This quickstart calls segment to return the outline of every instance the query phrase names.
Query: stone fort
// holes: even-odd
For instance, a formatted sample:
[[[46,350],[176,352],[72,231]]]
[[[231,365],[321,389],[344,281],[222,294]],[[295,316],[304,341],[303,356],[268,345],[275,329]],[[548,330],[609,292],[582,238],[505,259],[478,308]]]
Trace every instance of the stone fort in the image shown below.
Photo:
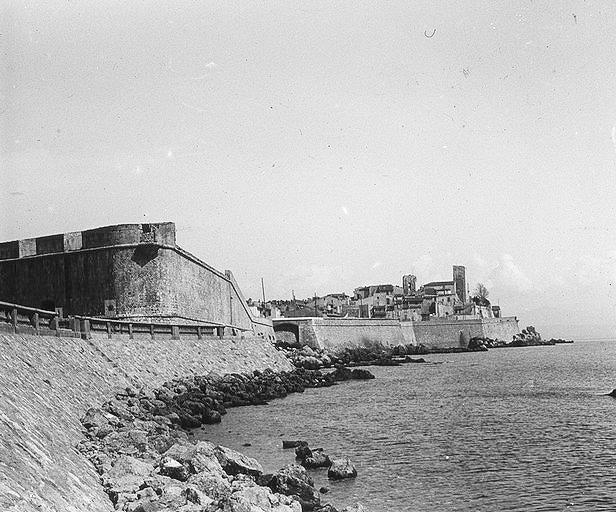
[[[273,339],[272,325],[268,320],[253,316],[231,271],[220,272],[177,245],[175,223],[167,222],[151,224],[123,224],[87,230],[0,243],[0,300],[56,312],[62,317],[80,315],[138,322],[217,325],[227,328],[228,334],[255,334]]]

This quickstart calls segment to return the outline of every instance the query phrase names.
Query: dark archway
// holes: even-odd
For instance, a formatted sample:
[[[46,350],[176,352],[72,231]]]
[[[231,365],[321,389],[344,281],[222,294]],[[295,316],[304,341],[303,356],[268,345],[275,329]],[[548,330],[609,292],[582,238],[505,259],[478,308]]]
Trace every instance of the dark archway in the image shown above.
[[[274,331],[276,335],[276,339],[281,342],[286,343],[290,345],[298,345],[300,340],[299,339],[299,325],[292,323],[275,323],[274,326]]]

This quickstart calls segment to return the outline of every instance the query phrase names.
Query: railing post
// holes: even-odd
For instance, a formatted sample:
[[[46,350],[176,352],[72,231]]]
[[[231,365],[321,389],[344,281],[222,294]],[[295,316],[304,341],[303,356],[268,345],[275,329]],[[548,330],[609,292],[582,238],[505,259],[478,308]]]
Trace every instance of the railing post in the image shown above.
[[[225,326],[221,326],[216,328],[217,329],[217,333],[220,338],[224,337]]]
[[[173,325],[172,328],[172,339],[179,339],[179,326],[175,325]]]
[[[197,337],[200,341],[202,338],[202,329],[200,325],[197,325]]]
[[[88,319],[81,319],[80,322],[80,327],[81,335],[82,339],[89,339],[91,338],[90,329],[90,323]]]
[[[133,339],[133,324],[131,323],[128,324],[128,329],[129,339]]]
[[[17,331],[17,308],[13,308],[12,311],[12,322],[13,332],[16,333]]]
[[[38,312],[33,313],[32,322],[37,335],[39,332],[39,327],[40,325],[39,320],[39,316]]]
[[[106,329],[108,337],[108,339],[111,339],[112,337],[111,322],[107,321],[106,324]]]
[[[154,338],[154,324],[150,324],[149,328],[150,330],[151,339],[153,340]]]

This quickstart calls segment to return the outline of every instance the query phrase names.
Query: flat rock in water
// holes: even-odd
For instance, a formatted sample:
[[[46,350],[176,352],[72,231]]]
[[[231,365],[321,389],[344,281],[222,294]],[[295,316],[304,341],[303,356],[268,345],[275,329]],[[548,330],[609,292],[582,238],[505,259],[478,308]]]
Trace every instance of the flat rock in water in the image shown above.
[[[331,465],[328,471],[328,478],[334,480],[349,478],[353,478],[357,476],[357,472],[355,467],[351,462],[349,458],[345,457],[341,458],[337,458],[331,459]]]
[[[329,467],[331,463],[329,456],[325,454],[322,448],[311,450],[311,455],[307,457],[301,461],[302,466],[309,468]]]
[[[367,512],[367,510],[360,503],[356,503],[356,504],[349,506],[345,507],[341,512]]]
[[[303,444],[308,444],[304,441],[298,440],[284,440],[282,441],[283,447],[283,449],[286,449],[295,448]]]

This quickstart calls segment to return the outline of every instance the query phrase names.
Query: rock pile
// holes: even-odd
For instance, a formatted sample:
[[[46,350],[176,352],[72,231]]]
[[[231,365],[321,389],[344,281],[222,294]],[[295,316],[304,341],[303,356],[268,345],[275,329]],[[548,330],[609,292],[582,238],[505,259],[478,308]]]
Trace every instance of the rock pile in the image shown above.
[[[313,349],[307,346],[300,347],[302,348],[289,347],[283,348],[288,359],[298,368],[303,368],[311,370],[315,370],[321,368],[329,368],[333,366],[342,364],[342,360],[335,355],[323,349]]]
[[[301,465],[306,468],[313,468],[328,467],[328,478],[334,480],[357,477],[357,473],[356,469],[348,457],[329,457],[322,448],[311,449],[306,441],[283,441],[283,448],[288,448],[295,447],[296,458],[300,461]]]
[[[426,361],[422,358],[415,359],[410,356],[417,353],[427,353],[423,350],[418,352],[417,346],[409,345],[401,345],[393,347],[387,347],[377,343],[372,345],[347,347],[335,353],[330,352],[324,349],[313,349],[307,346],[299,348],[290,346],[279,342],[279,348],[296,367],[313,370],[332,367],[373,365],[382,366],[397,366],[404,363],[422,363]]]
[[[81,420],[87,436],[77,448],[92,461],[101,476],[104,487],[116,510],[132,512],[262,512],[299,512],[303,510],[320,510],[320,495],[303,466],[293,465],[285,467],[274,475],[266,475],[257,461],[231,449],[204,441],[192,445],[185,430],[220,421],[227,408],[249,404],[263,404],[273,398],[283,397],[292,392],[301,392],[308,387],[331,386],[345,375],[328,376],[320,372],[299,369],[292,372],[255,371],[251,376],[233,374],[222,377],[210,376],[174,380],[153,391],[126,388],[98,408],[89,409]],[[336,511],[328,504],[324,510]],[[320,455],[316,450],[315,463]]]
[[[467,348],[471,351],[485,351],[491,348],[514,347],[541,346],[546,346],[564,343],[574,343],[570,340],[558,339],[553,338],[549,340],[543,340],[540,333],[532,326],[528,326],[518,334],[514,335],[513,340],[510,342],[483,337],[472,337]]]

